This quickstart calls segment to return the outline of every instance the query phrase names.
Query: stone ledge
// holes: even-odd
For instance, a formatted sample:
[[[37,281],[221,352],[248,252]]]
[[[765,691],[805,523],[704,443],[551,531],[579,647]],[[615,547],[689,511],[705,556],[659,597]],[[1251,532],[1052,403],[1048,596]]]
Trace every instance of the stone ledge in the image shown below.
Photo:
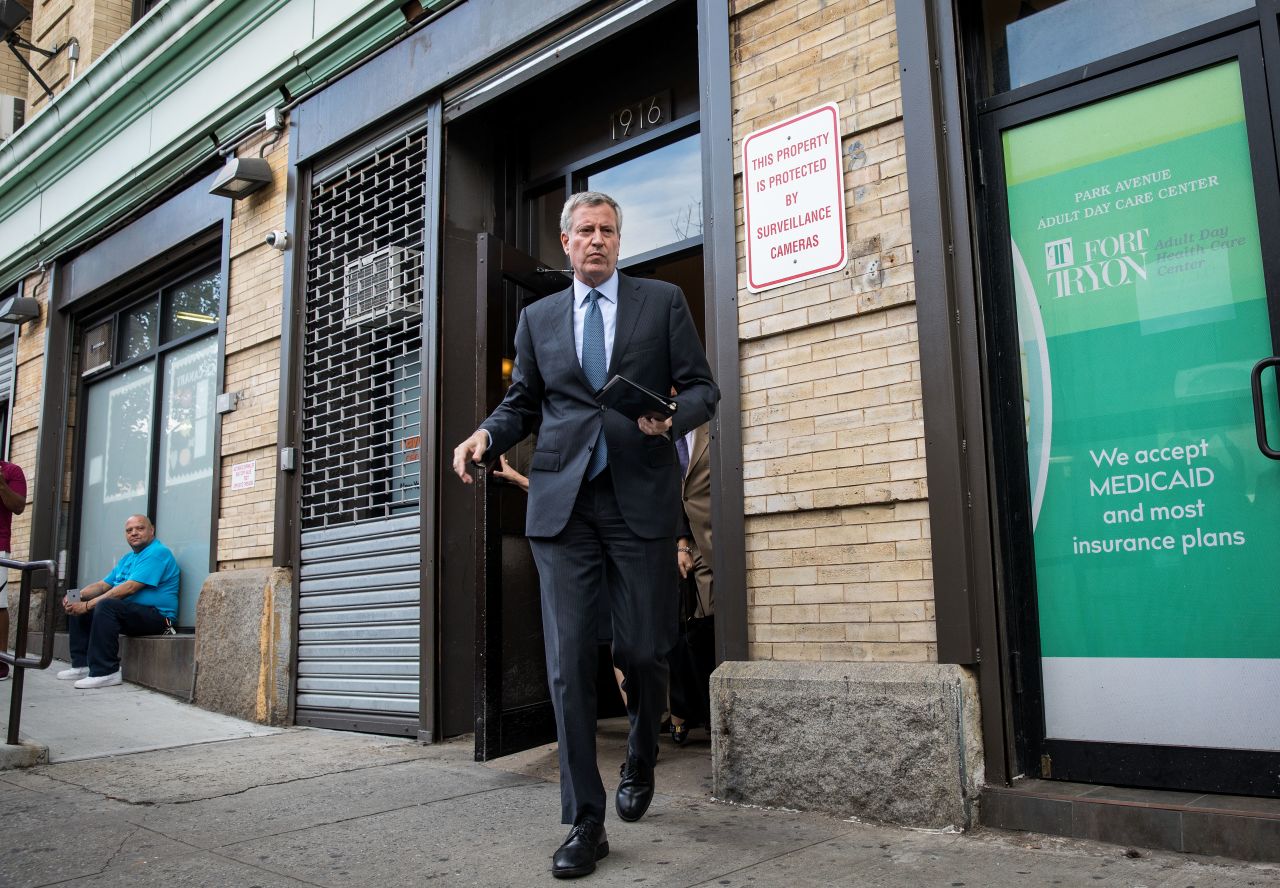
[[[151,688],[188,702],[192,700],[195,678],[195,637],[190,634],[172,635],[122,636],[120,640],[122,671],[124,680]]]
[[[968,827],[973,823],[973,803],[982,784],[982,751],[976,678],[960,665],[758,661],[723,663],[711,677],[714,795],[721,800],[813,811],[927,828]]]
[[[176,635],[120,636],[120,653],[122,674],[125,681],[150,688],[188,702],[192,700],[195,671],[195,636],[185,633]],[[57,631],[54,638],[53,655],[56,660],[70,662],[69,641],[66,631]],[[28,652],[35,653],[41,649],[41,633],[29,633]]]

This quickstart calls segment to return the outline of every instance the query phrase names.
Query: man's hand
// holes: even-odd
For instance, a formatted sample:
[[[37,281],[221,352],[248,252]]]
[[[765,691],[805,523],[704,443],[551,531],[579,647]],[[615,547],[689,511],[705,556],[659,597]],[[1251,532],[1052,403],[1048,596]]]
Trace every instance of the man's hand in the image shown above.
[[[466,439],[455,448],[453,456],[453,469],[464,484],[473,484],[469,463],[481,460],[488,447],[488,434],[482,430],[477,430],[473,435]]]
[[[641,416],[638,420],[638,427],[643,434],[650,436],[657,436],[666,435],[672,424],[672,419],[669,417],[662,419],[649,416]]]
[[[88,613],[91,608],[90,604],[84,601],[72,603],[67,603],[64,597],[64,609],[68,615],[79,616]]]
[[[694,561],[691,551],[690,540],[683,538],[677,540],[677,565],[682,579],[687,578],[694,567]]]

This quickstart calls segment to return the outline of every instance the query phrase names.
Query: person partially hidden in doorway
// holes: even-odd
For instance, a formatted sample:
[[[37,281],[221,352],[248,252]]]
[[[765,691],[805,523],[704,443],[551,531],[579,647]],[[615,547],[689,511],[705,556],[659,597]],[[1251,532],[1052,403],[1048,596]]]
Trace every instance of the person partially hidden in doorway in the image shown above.
[[[22,469],[14,463],[0,460],[0,558],[8,558],[11,551],[11,527],[13,515],[24,512],[27,488],[25,476]],[[0,647],[7,647],[9,635],[8,595],[8,570],[0,567]],[[0,681],[10,678],[10,666],[0,662]]]
[[[80,601],[62,600],[67,614],[72,667],[56,673],[59,680],[75,680],[75,688],[92,689],[118,685],[122,682],[119,652],[119,635],[133,636],[160,634],[170,630],[178,605],[180,571],[172,552],[156,538],[155,527],[146,515],[131,515],[125,523],[125,539],[131,551],[123,556],[108,575],[81,590]]]
[[[714,639],[714,586],[712,569],[711,476],[708,444],[709,425],[703,424],[675,442],[681,471],[682,510],[681,527],[677,541],[677,564],[680,576],[680,632],[678,641],[670,656],[670,737],[675,744],[684,745],[692,729],[710,724],[709,677],[715,666]]]

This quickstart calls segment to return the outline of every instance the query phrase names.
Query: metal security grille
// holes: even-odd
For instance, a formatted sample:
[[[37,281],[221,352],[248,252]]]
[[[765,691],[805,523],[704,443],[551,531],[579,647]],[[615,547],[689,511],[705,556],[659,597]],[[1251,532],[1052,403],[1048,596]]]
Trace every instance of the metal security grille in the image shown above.
[[[417,511],[419,491],[419,390],[422,268],[421,253],[424,227],[426,132],[420,129],[396,140],[338,175],[313,185],[311,199],[304,348],[302,526],[307,530]]]
[[[296,719],[299,724],[416,736],[419,710],[420,555],[419,492],[421,298],[427,146],[426,131],[421,128],[395,138],[313,185],[310,194],[304,335],[301,460],[301,559]]]
[[[312,726],[417,736],[419,706],[419,517],[412,515],[302,533],[299,634],[296,692],[296,722]]]

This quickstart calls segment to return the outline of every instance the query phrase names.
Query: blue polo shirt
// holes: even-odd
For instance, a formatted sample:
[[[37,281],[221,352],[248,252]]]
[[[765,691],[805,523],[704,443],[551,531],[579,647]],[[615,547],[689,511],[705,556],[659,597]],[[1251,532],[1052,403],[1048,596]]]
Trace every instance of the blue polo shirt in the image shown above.
[[[171,551],[158,540],[154,540],[140,552],[129,551],[103,580],[112,588],[130,579],[143,584],[144,588],[123,599],[136,604],[154,606],[163,615],[171,619],[175,619],[178,602],[180,572],[178,565]]]

